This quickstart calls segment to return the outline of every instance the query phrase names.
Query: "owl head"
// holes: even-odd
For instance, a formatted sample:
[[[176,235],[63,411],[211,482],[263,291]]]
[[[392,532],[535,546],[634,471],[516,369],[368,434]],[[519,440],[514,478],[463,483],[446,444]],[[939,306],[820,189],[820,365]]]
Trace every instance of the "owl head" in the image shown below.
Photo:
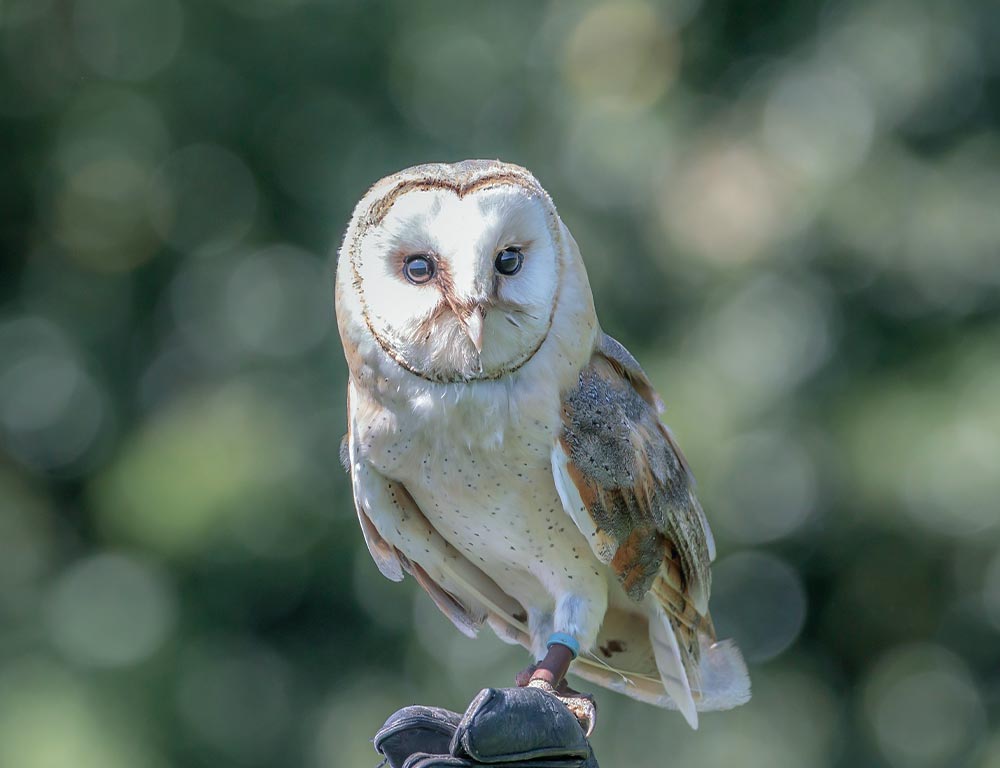
[[[452,382],[496,379],[522,366],[541,347],[551,326],[561,280],[562,227],[550,198],[527,169],[497,161],[470,160],[454,164],[430,164],[413,167],[378,181],[357,206],[340,253],[338,268],[338,316],[342,333],[359,319],[344,314],[359,314],[367,332],[386,354],[412,373],[431,381]]]

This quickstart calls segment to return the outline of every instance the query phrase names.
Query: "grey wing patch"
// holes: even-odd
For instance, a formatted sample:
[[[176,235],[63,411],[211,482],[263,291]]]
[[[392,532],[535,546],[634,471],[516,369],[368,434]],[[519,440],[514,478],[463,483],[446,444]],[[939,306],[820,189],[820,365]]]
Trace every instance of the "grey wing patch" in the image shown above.
[[[604,356],[633,386],[643,399],[655,408],[658,415],[663,413],[665,409],[664,403],[641,366],[631,353],[619,342],[610,336],[602,333],[598,343],[598,353]],[[658,425],[687,476],[687,482],[692,494],[692,498],[703,533],[706,538],[710,561],[714,561],[716,554],[715,543],[708,523],[694,493],[696,483],[687,460],[668,427],[657,419]]]
[[[664,413],[665,405],[643,369],[631,353],[619,342],[606,334],[602,333],[598,341],[598,353],[604,356],[624,378],[628,380],[645,401],[654,407],[658,415]],[[696,484],[686,458],[666,425],[658,421],[659,427],[687,475],[687,482],[693,492]],[[715,543],[706,519],[695,497],[693,502],[697,507],[698,516],[707,541],[710,561],[714,561],[716,555]]]

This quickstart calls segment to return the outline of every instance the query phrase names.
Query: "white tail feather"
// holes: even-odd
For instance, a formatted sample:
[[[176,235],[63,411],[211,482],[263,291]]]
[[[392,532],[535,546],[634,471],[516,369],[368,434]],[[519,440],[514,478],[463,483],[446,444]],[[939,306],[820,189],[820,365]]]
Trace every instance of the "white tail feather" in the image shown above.
[[[723,710],[732,708],[748,702],[751,696],[749,675],[742,654],[732,640],[725,640],[713,643],[703,635],[700,639],[700,699],[697,706],[701,710]]]
[[[649,618],[649,636],[653,649],[657,667],[665,690],[693,729],[698,729],[698,717],[696,707],[675,634],[669,618],[657,601],[649,600],[655,614]]]

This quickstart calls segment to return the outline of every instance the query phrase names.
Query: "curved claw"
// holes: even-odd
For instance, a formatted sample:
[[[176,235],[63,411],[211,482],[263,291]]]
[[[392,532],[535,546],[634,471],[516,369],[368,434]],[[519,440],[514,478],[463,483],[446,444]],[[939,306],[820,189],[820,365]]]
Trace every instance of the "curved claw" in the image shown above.
[[[592,734],[596,726],[597,714],[596,702],[591,695],[578,692],[569,688],[563,679],[558,690],[546,681],[537,678],[530,680],[527,686],[540,689],[559,699],[576,718],[588,739]]]
[[[532,664],[527,667],[516,674],[515,679],[515,684],[519,687],[527,687],[532,678],[531,677],[538,667],[538,664]]]

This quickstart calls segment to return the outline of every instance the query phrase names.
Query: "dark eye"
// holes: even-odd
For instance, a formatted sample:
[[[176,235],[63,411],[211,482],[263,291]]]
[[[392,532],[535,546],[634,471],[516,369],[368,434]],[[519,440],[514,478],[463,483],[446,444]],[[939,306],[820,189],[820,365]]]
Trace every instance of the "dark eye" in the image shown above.
[[[422,284],[426,283],[434,277],[435,271],[435,267],[431,259],[424,255],[414,255],[407,258],[404,264],[403,269],[404,276],[413,284]]]
[[[515,274],[520,270],[523,263],[523,255],[519,249],[512,247],[508,247],[498,253],[495,260],[495,269],[501,274],[509,276]]]

